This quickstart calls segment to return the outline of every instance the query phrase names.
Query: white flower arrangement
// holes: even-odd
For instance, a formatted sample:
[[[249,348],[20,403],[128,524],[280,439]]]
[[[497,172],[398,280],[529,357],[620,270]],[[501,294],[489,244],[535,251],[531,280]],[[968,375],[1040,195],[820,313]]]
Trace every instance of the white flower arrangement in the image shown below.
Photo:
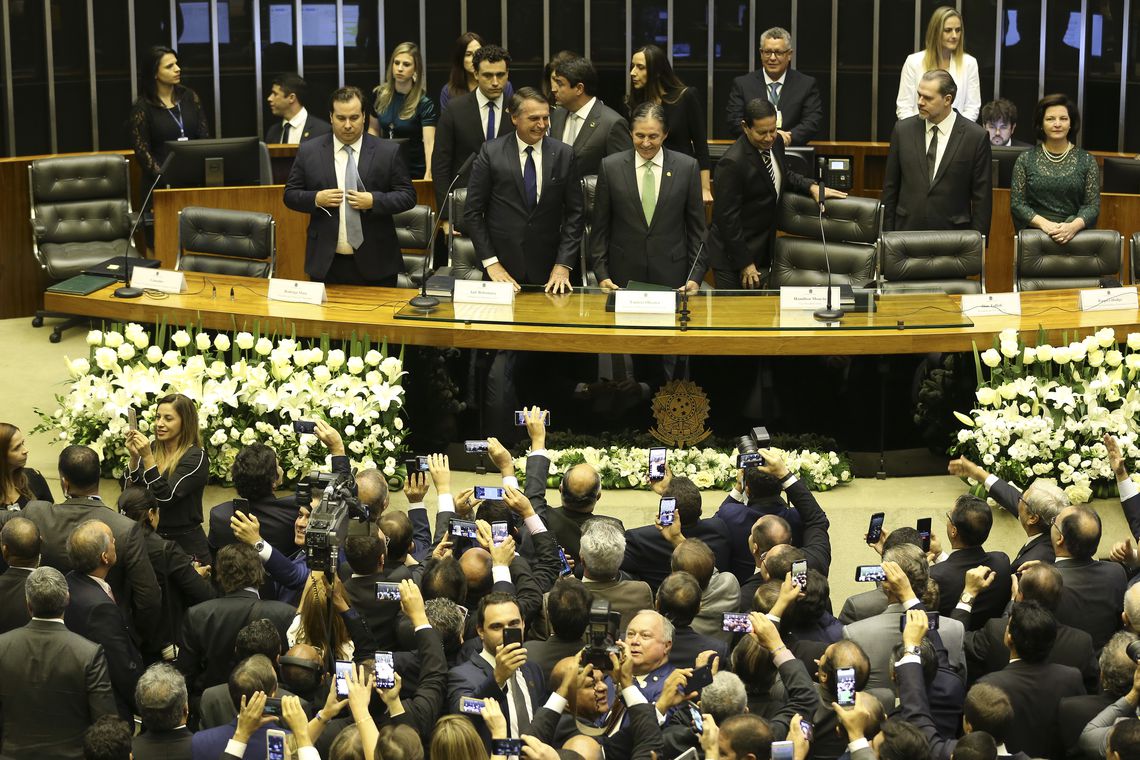
[[[1115,493],[1116,487],[1103,440],[1105,433],[1117,437],[1129,470],[1135,472],[1140,450],[1140,333],[1128,334],[1125,351],[1118,345],[1113,329],[1104,328],[1080,340],[1051,346],[1042,331],[1035,346],[1027,346],[1015,330],[1004,330],[995,341],[995,347],[979,353],[975,345],[977,407],[968,413],[954,412],[963,426],[950,453],[965,456],[994,474],[1023,487],[1040,476],[1055,479],[1073,504],[1087,502],[1095,496],[1106,497]],[[972,484],[979,494],[985,493],[982,484]],[[982,366],[989,368],[988,379]]]
[[[121,478],[128,456],[124,443],[128,408],[136,408],[140,431],[151,434],[156,399],[171,392],[183,393],[197,404],[202,439],[214,481],[229,485],[234,457],[242,446],[258,441],[274,448],[288,484],[304,476],[315,465],[310,455],[318,444],[314,437],[294,434],[293,421],[321,417],[340,432],[355,467],[380,469],[388,478],[403,479],[392,452],[399,452],[408,431],[401,417],[404,399],[402,356],[388,356],[387,347],[353,337],[334,349],[326,337],[310,344],[248,332],[212,334],[190,327],[166,335],[166,325],[158,325],[154,341],[141,325],[131,323],[122,329],[92,330],[87,337],[89,356],[66,360],[71,379],[66,393],[56,396],[59,408],[50,412],[35,410],[42,420],[35,431],[51,431],[59,442],[86,444],[100,453],[106,477]]]
[[[599,471],[603,488],[649,490],[647,449],[616,446],[602,448],[588,447],[548,451],[550,466],[547,481],[548,487],[556,487],[567,470],[576,464],[589,463]],[[701,490],[729,490],[737,484],[737,450],[729,452],[711,448],[670,449],[668,456],[669,469],[675,475],[688,477]],[[815,491],[825,491],[850,482],[852,478],[849,462],[834,451],[818,451],[806,449],[791,451],[772,449],[781,455],[790,471]],[[521,482],[525,480],[526,460],[524,456],[514,459],[515,470]]]

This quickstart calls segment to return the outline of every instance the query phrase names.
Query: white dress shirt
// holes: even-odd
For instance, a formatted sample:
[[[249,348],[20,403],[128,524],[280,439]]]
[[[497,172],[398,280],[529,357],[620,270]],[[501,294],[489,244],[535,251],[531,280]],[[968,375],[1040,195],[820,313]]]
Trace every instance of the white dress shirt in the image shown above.
[[[560,137],[565,144],[572,145],[576,139],[586,121],[589,114],[596,102],[596,97],[591,97],[584,106],[576,111],[568,113],[563,133]]]
[[[948,115],[937,126],[939,134],[934,171],[934,176],[937,176],[938,170],[941,165],[947,144],[955,123],[956,117],[955,111],[951,110]],[[926,120],[924,146],[928,151],[933,134],[933,129],[934,125],[930,122]]]
[[[496,99],[492,101],[485,96],[481,89],[477,87],[475,91],[477,100],[479,107],[482,133],[485,137],[487,130],[489,110],[486,105],[490,102],[495,102],[495,124],[496,136],[498,133],[504,116],[503,111],[503,103],[504,99],[502,94]]]
[[[653,163],[653,175],[655,186],[655,197],[658,202],[661,196],[661,187],[664,170],[664,166],[663,159],[664,149],[660,149],[650,161]],[[639,196],[639,206],[642,194],[642,184],[643,180],[645,159],[635,151],[634,156],[635,182]]]
[[[300,143],[304,128],[307,121],[307,111],[303,106],[292,119],[286,120],[290,127],[287,141],[283,140],[282,144],[291,144],[296,145]]]
[[[515,738],[521,738],[511,690],[518,690],[522,697],[528,713],[528,719],[533,719],[535,711],[521,668],[519,668],[511,676],[506,683],[501,686],[507,698],[508,710],[508,735]],[[483,660],[492,666],[492,670],[495,666],[495,655],[489,654],[485,648],[479,653]]]
[[[335,250],[336,254],[349,255],[355,254],[354,250],[347,240],[346,219],[345,211],[348,207],[348,196],[346,192],[342,204],[339,218],[337,246]],[[345,144],[334,138],[333,142],[334,156],[334,164],[337,186],[340,190],[345,191],[345,176],[347,164],[347,156],[343,148]],[[359,176],[360,151],[363,141],[363,133],[351,146],[353,150],[353,155]]]

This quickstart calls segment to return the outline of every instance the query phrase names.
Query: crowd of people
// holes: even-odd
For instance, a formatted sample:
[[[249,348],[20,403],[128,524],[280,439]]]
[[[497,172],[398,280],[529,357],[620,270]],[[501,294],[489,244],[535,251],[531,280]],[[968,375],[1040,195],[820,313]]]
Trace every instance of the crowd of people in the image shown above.
[[[675,504],[674,518],[630,529],[605,510],[599,472],[584,462],[563,473],[556,506],[547,501],[548,459],[543,409],[523,411],[529,446],[522,488],[510,453],[492,437],[487,456],[502,478],[498,493],[454,492],[447,456],[435,453],[405,482],[406,509],[393,509],[386,479],[373,469],[352,474],[339,432],[317,419],[311,451],[331,472],[312,474],[294,496],[278,497],[282,476],[274,450],[257,442],[240,449],[233,466],[234,497],[202,513],[204,452],[187,429],[197,429],[193,403],[177,394],[159,399],[154,441],[138,431],[128,433],[125,487],[114,509],[100,500],[100,456],[86,445],[67,445],[58,458],[62,502],[55,503],[42,475],[28,468],[24,436],[12,425],[1,425],[3,511],[0,532],[0,756],[7,758],[296,758],[602,760],[694,757],[717,760],[880,758],[884,760],[1133,759],[1140,753],[1140,590],[1130,582],[1139,564],[1140,498],[1113,437],[1104,438],[1132,535],[1108,547],[1095,509],[1070,503],[1053,481],[1036,480],[1023,492],[962,457],[950,463],[950,473],[983,483],[992,502],[1017,518],[1028,539],[1014,554],[987,544],[995,516],[987,500],[966,494],[947,506],[942,534],[890,525],[867,534],[866,558],[879,582],[846,600],[831,597],[832,552],[829,517],[775,451],[764,449],[713,514],[705,516],[701,493],[690,478],[668,471],[653,490]],[[424,500],[432,489],[438,506],[432,526]],[[344,512],[348,526],[341,532],[327,518]],[[339,536],[328,552],[313,537]]]

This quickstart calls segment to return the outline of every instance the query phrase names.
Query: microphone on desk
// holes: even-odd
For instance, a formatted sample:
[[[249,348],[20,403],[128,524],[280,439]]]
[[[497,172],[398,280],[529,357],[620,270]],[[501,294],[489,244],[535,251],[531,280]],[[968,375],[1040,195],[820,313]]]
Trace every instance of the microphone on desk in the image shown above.
[[[127,239],[124,254],[125,285],[116,289],[113,294],[116,298],[139,298],[144,290],[130,286],[131,276],[131,263],[129,255],[129,251],[133,237],[145,214],[146,207],[155,188],[174,158],[174,153],[170,152],[163,162],[140,207],[139,213],[131,229]]]
[[[440,302],[438,298],[427,295],[428,265],[429,261],[434,257],[434,246],[435,240],[444,220],[441,213],[439,213],[427,246],[421,273],[421,290],[419,295],[409,300],[409,305],[418,309],[429,311],[438,307]],[[458,180],[470,167],[478,154],[472,153],[456,172],[443,197],[446,201]]]
[[[826,163],[822,161],[818,166],[818,194],[820,235],[823,246],[825,262],[827,268],[826,307],[815,311],[813,315],[816,320],[823,321],[839,321],[843,315],[842,311],[833,307],[832,294],[832,274],[823,221],[825,212],[826,174]]]
[[[687,325],[690,320],[690,311],[688,307],[688,302],[689,294],[687,288],[687,284],[691,279],[699,262],[707,240],[707,233],[701,240],[693,263],[683,283],[681,294],[681,300],[679,312],[680,331],[687,331]]]

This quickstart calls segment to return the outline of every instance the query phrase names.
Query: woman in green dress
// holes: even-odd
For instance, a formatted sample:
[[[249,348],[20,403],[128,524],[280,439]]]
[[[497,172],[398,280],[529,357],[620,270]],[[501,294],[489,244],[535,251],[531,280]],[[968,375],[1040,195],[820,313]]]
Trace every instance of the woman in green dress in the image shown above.
[[[1014,166],[1011,188],[1011,212],[1016,230],[1035,228],[1042,230],[1058,243],[1067,243],[1082,229],[1094,227],[1099,214],[1100,203],[1098,166],[1094,158],[1086,151],[1070,142],[1080,129],[1080,115],[1075,104],[1064,94],[1052,94],[1043,98],[1037,105],[1035,120],[1038,142],[1036,146],[1019,156]]]

